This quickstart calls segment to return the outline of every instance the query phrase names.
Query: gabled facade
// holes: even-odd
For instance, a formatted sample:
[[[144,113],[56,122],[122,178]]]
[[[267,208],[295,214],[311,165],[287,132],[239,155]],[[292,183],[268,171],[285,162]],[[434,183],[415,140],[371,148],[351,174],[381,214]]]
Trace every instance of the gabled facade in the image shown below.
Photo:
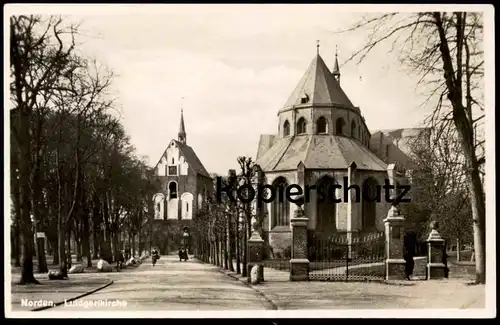
[[[198,211],[205,203],[207,197],[212,191],[212,179],[192,148],[187,145],[183,115],[181,110],[181,121],[177,140],[172,139],[163,153],[155,167],[156,181],[160,190],[153,198],[154,207],[153,232],[153,245],[157,245],[163,254],[174,249],[179,245],[177,237],[181,234],[184,226],[194,230],[194,220]]]

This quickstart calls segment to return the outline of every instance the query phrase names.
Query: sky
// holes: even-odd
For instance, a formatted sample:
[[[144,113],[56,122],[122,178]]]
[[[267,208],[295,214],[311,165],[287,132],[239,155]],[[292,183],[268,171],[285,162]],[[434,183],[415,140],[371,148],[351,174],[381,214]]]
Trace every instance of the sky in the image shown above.
[[[341,66],[341,86],[355,106],[359,106],[370,131],[420,126],[427,113],[421,106],[423,98],[415,88],[417,77],[408,75],[402,68],[394,54],[389,53],[390,45],[378,47],[361,65],[355,62],[343,63],[353,52],[364,44],[368,32],[344,34],[335,33],[340,29],[349,27],[361,17],[361,13],[351,12],[333,5],[189,5],[137,6],[133,9],[109,5],[97,11],[76,10],[66,18],[81,24],[83,44],[79,47],[85,55],[93,56],[115,72],[113,87],[124,126],[139,156],[147,156],[150,165],[154,167],[171,138],[177,138],[181,108],[183,106],[188,145],[192,147],[209,172],[226,174],[229,169],[238,167],[236,158],[243,155],[255,157],[260,134],[277,133],[277,112],[284,104],[315,55],[317,40],[320,40],[320,54],[331,70],[334,61],[336,45]]]

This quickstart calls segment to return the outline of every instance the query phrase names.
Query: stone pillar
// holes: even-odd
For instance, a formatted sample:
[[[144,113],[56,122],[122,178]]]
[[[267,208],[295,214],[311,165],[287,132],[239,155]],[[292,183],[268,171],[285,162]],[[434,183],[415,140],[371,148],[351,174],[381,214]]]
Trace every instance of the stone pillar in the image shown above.
[[[397,207],[393,205],[388,212],[387,218],[383,220],[385,225],[386,257],[386,280],[403,279],[405,278],[405,261],[403,258],[404,236],[404,224],[405,218],[400,213]]]
[[[259,266],[258,283],[263,282],[264,280],[264,269],[262,261],[263,259],[264,240],[261,237],[257,229],[255,229],[255,222],[254,224],[254,228],[251,236],[248,240],[248,252],[247,275],[248,283],[251,279],[251,270],[253,266],[257,265]]]
[[[309,274],[308,245],[307,227],[309,218],[305,217],[304,213],[300,204],[297,204],[297,208],[294,216],[291,220],[292,232],[292,254],[290,262],[291,269],[290,270],[290,281],[309,281]]]
[[[437,231],[438,225],[437,221],[433,221],[430,226],[432,230],[429,235],[427,240],[428,246],[428,252],[427,275],[427,280],[441,279],[445,278],[445,272],[447,265],[442,262],[446,259],[444,258],[445,250],[445,241]]]
[[[356,191],[353,189],[349,189],[348,197],[347,204],[347,236],[348,252],[347,250],[348,258],[351,259],[352,257],[353,231],[356,231],[352,228],[356,228],[357,222],[353,222],[353,218],[358,218],[357,212],[357,208],[360,203],[356,201]],[[353,185],[356,185],[355,173],[357,168],[356,164],[353,160],[350,164],[348,168],[348,184],[349,188]]]

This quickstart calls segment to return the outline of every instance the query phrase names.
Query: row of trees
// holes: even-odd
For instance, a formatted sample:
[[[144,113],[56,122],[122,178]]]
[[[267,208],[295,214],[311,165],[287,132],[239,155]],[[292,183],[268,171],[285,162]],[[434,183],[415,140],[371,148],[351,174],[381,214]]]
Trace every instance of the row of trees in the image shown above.
[[[76,242],[77,261],[86,256],[88,266],[92,266],[92,259],[100,257],[112,263],[120,247],[120,232],[126,231],[133,240],[142,233],[152,195],[156,192],[152,171],[142,159],[137,158],[122,125],[114,112],[115,106],[110,93],[112,73],[92,59],[79,54],[77,43],[78,28],[57,17],[44,18],[39,16],[11,16],[10,21],[10,63],[11,81],[10,86],[11,114],[11,182],[13,243],[12,254],[16,265],[22,265],[21,283],[38,283],[33,275],[33,255],[38,257],[38,272],[47,272],[47,265],[43,241],[34,244],[34,233],[45,232],[54,258],[53,263],[58,264],[62,274],[67,275],[68,267],[71,262],[72,242]]]
[[[448,240],[448,246],[457,245],[457,260],[460,260],[460,247],[464,244],[471,244],[473,240],[472,214],[471,203],[469,199],[470,194],[467,185],[466,169],[458,138],[450,134],[446,135],[439,134],[436,130],[428,129],[412,140],[409,144],[412,161],[411,181],[412,185],[412,203],[401,205],[405,215],[409,221],[418,226],[420,240],[425,242],[430,231],[428,227],[431,221],[439,221],[439,233]]]
[[[339,32],[355,33],[359,31],[365,34],[370,31],[365,45],[351,56],[349,60],[357,58],[361,63],[372,50],[382,44],[390,42],[393,50],[397,52],[404,66],[409,68],[409,72],[419,76],[419,83],[429,94],[425,104],[432,105],[433,109],[429,121],[430,126],[436,131],[436,136],[458,141],[460,158],[455,162],[461,165],[460,173],[464,172],[466,191],[458,190],[447,199],[455,201],[470,201],[476,268],[476,283],[486,283],[485,228],[485,197],[482,179],[483,165],[485,161],[484,152],[484,131],[482,125],[484,121],[484,51],[483,14],[479,12],[417,12],[415,13],[387,13],[364,17],[350,28]]]
[[[247,240],[251,235],[254,228],[261,232],[262,216],[256,213],[256,207],[249,203],[244,203],[239,200],[230,200],[226,193],[223,192],[219,203],[214,195],[207,198],[207,203],[198,213],[196,217],[196,229],[199,236],[196,249],[196,257],[201,260],[247,276]],[[238,174],[235,170],[230,170],[227,176],[221,177],[223,188],[232,187],[233,198],[237,198],[236,188],[244,184],[257,184],[258,169],[251,157],[237,157],[239,168]],[[213,193],[216,193],[218,175],[213,174],[214,184]],[[245,192],[240,195],[247,195]],[[252,220],[256,221],[252,225]]]

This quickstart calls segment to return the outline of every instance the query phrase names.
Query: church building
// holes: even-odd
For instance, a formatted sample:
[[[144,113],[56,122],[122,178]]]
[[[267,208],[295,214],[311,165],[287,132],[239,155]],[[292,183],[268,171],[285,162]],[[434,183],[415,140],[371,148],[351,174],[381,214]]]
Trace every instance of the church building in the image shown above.
[[[182,109],[177,141],[173,139],[168,143],[167,147],[159,159],[155,167],[157,187],[162,190],[153,196],[154,211],[152,244],[160,249],[161,253],[165,254],[178,248],[184,227],[188,227],[192,235],[195,236],[193,223],[198,210],[202,207],[207,197],[212,191],[212,179],[193,149],[187,143],[187,138]]]
[[[334,184],[342,185],[341,189],[335,189],[335,198],[342,198],[339,204],[328,200],[318,200],[318,194],[315,190],[310,191],[310,200],[303,205],[304,212],[309,219],[308,226],[309,234],[315,238],[328,238],[335,233],[351,234],[357,236],[383,231],[384,227],[383,221],[391,205],[385,201],[385,191],[382,187],[381,201],[367,200],[364,194],[360,192],[360,200],[356,203],[353,193],[345,203],[344,194],[347,186],[358,185],[361,190],[365,187],[369,189],[367,194],[370,199],[376,197],[377,185],[383,186],[386,179],[390,179],[391,183],[400,182],[403,178],[394,163],[377,155],[370,147],[372,136],[366,124],[361,110],[353,104],[341,87],[339,65],[336,53],[333,69],[329,69],[320,55],[319,50],[296,87],[284,105],[278,112],[277,134],[261,135],[259,142],[256,163],[260,169],[260,183],[276,186],[285,186],[296,184],[301,187]],[[290,221],[297,206],[285,199],[263,204],[257,211],[263,218],[264,239],[271,247],[274,253],[291,249],[291,228]]]

